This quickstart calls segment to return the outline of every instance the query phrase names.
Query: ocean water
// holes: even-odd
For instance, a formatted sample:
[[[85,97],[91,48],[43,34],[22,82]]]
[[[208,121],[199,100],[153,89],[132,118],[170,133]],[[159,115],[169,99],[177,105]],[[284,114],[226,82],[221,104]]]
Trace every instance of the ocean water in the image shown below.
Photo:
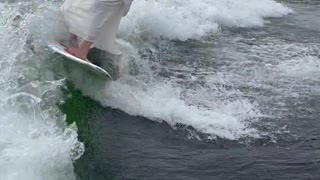
[[[319,56],[320,40],[320,3],[316,0],[287,0],[283,1],[265,0],[196,0],[146,0],[134,1],[130,13],[122,20],[116,45],[124,55],[115,62],[119,69],[119,80],[105,82],[84,70],[63,62],[62,57],[52,53],[46,46],[48,39],[59,35],[63,36],[65,31],[59,13],[60,1],[33,1],[14,0],[0,2],[0,90],[1,104],[0,131],[0,179],[8,180],[23,179],[41,179],[58,180],[81,179],[186,179],[320,179],[319,153],[320,143],[319,124],[320,70]]]

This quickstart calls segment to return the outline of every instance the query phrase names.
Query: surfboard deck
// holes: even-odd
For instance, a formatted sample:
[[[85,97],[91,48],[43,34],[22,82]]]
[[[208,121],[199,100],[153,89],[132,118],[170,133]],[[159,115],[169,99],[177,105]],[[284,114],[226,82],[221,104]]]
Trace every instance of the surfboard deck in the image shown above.
[[[65,47],[60,44],[56,42],[52,41],[53,42],[49,42],[48,47],[55,52],[67,58],[67,59],[79,64],[86,68],[88,70],[98,75],[104,77],[102,78],[112,79],[111,75],[105,70],[102,68],[90,62],[88,59],[85,61],[70,54],[65,51]]]

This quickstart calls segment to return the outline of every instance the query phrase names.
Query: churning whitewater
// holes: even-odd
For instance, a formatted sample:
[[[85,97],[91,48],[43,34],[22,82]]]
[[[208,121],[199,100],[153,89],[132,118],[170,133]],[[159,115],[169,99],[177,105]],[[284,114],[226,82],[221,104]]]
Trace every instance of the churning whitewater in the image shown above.
[[[203,57],[194,55],[190,57],[189,64],[175,64],[168,60],[179,57],[173,46],[173,42],[198,40],[205,42],[219,34],[222,27],[242,27],[246,28],[261,27],[270,22],[265,18],[274,17],[281,17],[293,12],[290,8],[272,0],[239,0],[235,1],[223,0],[166,0],[162,1],[152,0],[138,0],[133,3],[131,11],[121,24],[118,41],[119,48],[123,53],[121,61],[117,62],[120,68],[120,78],[113,82],[103,82],[95,79],[76,70],[71,73],[72,82],[86,95],[98,101],[104,106],[119,109],[132,116],[142,116],[154,121],[165,122],[175,128],[183,126],[188,128],[191,137],[201,140],[200,136],[211,139],[218,137],[230,140],[238,140],[242,138],[256,138],[273,135],[254,126],[259,123],[261,118],[270,116],[270,114],[262,111],[258,102],[247,97],[245,92],[238,89],[238,74],[209,66],[200,63]],[[73,170],[73,161],[79,158],[84,152],[84,146],[77,138],[77,129],[75,124],[67,125],[65,115],[59,110],[58,105],[64,102],[62,90],[65,86],[66,79],[55,74],[67,74],[66,70],[45,46],[47,41],[52,36],[63,32],[63,26],[59,30],[60,25],[58,12],[61,2],[49,2],[48,1],[12,1],[0,3],[1,14],[0,35],[0,72],[1,76],[0,85],[1,108],[0,127],[0,179],[47,179],[76,179]],[[291,62],[284,62],[278,65],[279,69],[286,67]],[[299,72],[299,65],[291,65],[295,71]],[[32,49],[25,43],[32,40]],[[231,54],[233,49],[223,50]],[[310,58],[307,62],[314,63],[314,59]],[[160,61],[165,57],[167,62]],[[161,75],[167,73],[172,75]]]
[[[185,83],[181,84],[174,78],[169,79],[158,76],[156,71],[148,69],[152,66],[162,66],[160,62],[145,60],[137,56],[138,51],[156,51],[151,42],[161,43],[166,40],[189,40],[204,39],[214,33],[219,33],[219,27],[259,27],[267,23],[266,17],[281,17],[294,11],[276,2],[269,0],[258,1],[254,0],[247,0],[232,2],[227,0],[223,1],[213,1],[209,0],[197,1],[186,1],[176,0],[172,1],[135,1],[129,16],[121,23],[120,37],[130,42],[133,47],[124,48],[128,53],[135,57],[142,67],[145,74],[137,75],[134,81],[129,84],[125,74],[119,81],[106,85],[106,97],[95,98],[105,105],[120,109],[132,115],[138,115],[159,121],[164,121],[173,126],[180,124],[193,127],[197,132],[207,134],[209,138],[219,137],[236,140],[245,137],[258,137],[266,133],[260,132],[251,126],[251,121],[255,122],[260,117],[266,116],[261,113],[258,104],[240,96],[245,96],[238,90],[232,89],[228,90],[223,87],[224,81],[230,81],[221,73],[214,73],[214,69],[201,69],[199,73],[208,75],[204,80],[208,87],[195,86],[190,88],[190,84],[200,80],[200,76],[194,75],[197,59],[193,59],[192,66],[181,65],[180,67],[169,67],[173,70],[179,69],[187,74],[188,78],[184,79]],[[151,52],[160,56],[165,56],[165,52]],[[235,99],[230,98],[235,95],[242,98]],[[145,79],[146,73],[153,78]],[[221,92],[225,96],[221,100]]]

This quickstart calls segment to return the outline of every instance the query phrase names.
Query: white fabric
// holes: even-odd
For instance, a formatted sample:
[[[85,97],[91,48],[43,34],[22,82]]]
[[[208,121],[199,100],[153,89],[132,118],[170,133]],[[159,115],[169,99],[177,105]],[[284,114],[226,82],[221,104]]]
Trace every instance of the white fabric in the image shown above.
[[[129,11],[130,8],[133,1],[134,0],[123,0],[125,5],[124,4],[124,9],[123,16],[126,16]]]
[[[66,0],[61,7],[61,10],[65,20],[70,32],[80,37],[85,40],[93,42],[93,46],[99,49],[107,51],[112,51],[117,32],[120,24],[121,18],[127,14],[129,10],[133,0]]]

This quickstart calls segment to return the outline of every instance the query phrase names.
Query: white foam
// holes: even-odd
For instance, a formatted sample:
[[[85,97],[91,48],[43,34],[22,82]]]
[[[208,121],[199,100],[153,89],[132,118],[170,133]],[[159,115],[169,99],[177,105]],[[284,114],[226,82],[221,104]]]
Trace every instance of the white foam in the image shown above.
[[[44,177],[49,180],[62,179],[75,179],[73,173],[72,157],[71,150],[78,151],[73,147],[78,143],[76,131],[71,129],[64,130],[56,126],[53,119],[40,119],[32,113],[24,113],[12,109],[2,109],[0,121],[0,133],[1,137],[0,144],[0,179],[9,180],[19,179],[34,180],[40,180]],[[81,144],[79,144],[79,148],[83,148]]]
[[[136,79],[129,76],[125,76],[116,81],[107,83],[105,87],[104,92],[98,89],[91,87],[98,87],[98,85],[89,86],[85,83],[77,83],[77,85],[83,92],[99,102],[103,105],[119,109],[133,116],[141,116],[146,117],[152,120],[161,122],[165,121],[174,128],[179,124],[192,127],[199,133],[207,134],[211,138],[219,137],[234,140],[245,137],[252,137],[256,138],[260,136],[260,132],[251,126],[251,122],[262,116],[256,106],[247,100],[242,98],[235,100],[220,100],[215,98],[213,92],[196,92],[197,97],[194,95],[195,91],[190,91],[187,96],[181,97],[181,89],[169,83],[164,83],[155,79],[148,83]],[[199,96],[206,94],[212,98],[207,102],[208,98]],[[194,98],[192,104],[187,102]]]
[[[20,3],[7,6],[0,4],[2,16],[0,28],[0,74],[1,78],[0,83],[0,137],[0,180],[14,180],[18,179],[33,180],[50,179],[48,180],[65,179],[75,179],[72,162],[82,154],[84,149],[83,144],[78,142],[77,135],[75,127],[67,127],[65,123],[65,117],[59,110],[55,103],[61,99],[59,89],[62,81],[54,81],[54,79],[46,78],[48,73],[40,70],[38,66],[43,60],[36,56],[29,56],[23,52],[28,34],[27,22],[30,14],[24,13],[20,8],[28,7],[34,5],[39,5],[35,2],[20,2]],[[22,13],[15,23],[12,21],[19,12]]]
[[[251,118],[259,116],[259,112],[255,112],[255,108],[252,104],[245,100],[225,103],[210,101],[210,104],[205,104],[209,107],[203,107],[198,104],[187,104],[185,100],[179,97],[180,96],[179,89],[169,84],[157,82],[153,85],[149,84],[143,88],[140,86],[129,85],[118,81],[110,84],[106,90],[111,93],[103,103],[114,108],[119,108],[132,115],[140,115],[154,120],[165,121],[169,124],[174,127],[178,124],[194,127],[198,132],[205,133],[213,137],[218,136],[222,138],[233,139],[249,136],[254,137],[258,137],[259,133],[248,125],[245,120]],[[188,97],[185,97],[186,99],[195,97],[192,95]]]
[[[160,1],[156,0],[150,0],[148,1],[134,1],[134,2],[128,16],[122,21],[120,30],[122,37],[135,36],[143,36],[162,37],[168,39],[176,39],[181,40],[194,39],[198,39],[210,33],[217,31],[220,25],[224,26],[241,27],[247,27],[262,26],[267,22],[263,19],[266,17],[281,17],[293,11],[283,5],[272,0],[238,0],[234,1],[226,0],[167,0]]]
[[[320,71],[319,67],[320,67],[319,57],[315,56],[305,55],[307,56],[297,57],[293,58],[282,62],[277,66],[285,75],[298,78],[300,79],[313,80],[317,81],[320,76]]]
[[[196,131],[207,134],[213,137],[219,136],[220,137],[234,140],[244,137],[259,137],[261,132],[252,127],[252,123],[258,118],[262,116],[256,104],[243,97],[240,92],[233,90],[220,89],[214,85],[222,83],[219,79],[215,79],[216,74],[213,75],[211,80],[206,80],[206,83],[210,83],[211,88],[218,90],[211,92],[206,90],[192,89],[187,89],[190,87],[180,87],[171,79],[152,79],[153,73],[149,72],[147,60],[139,60],[138,53],[134,53],[135,60],[147,65],[142,67],[142,71],[149,77],[143,75],[139,75],[135,77],[128,76],[124,76],[115,82],[107,83],[106,87],[101,90],[102,85],[100,81],[95,86],[93,81],[87,82],[81,80],[81,78],[74,80],[75,84],[86,94],[99,101],[104,105],[120,109],[129,114],[143,116],[156,121],[165,121],[173,127],[179,124],[193,127]],[[266,22],[265,17],[281,17],[293,11],[283,5],[272,0],[239,0],[235,1],[223,0],[218,1],[210,0],[167,0],[163,1],[153,0],[147,1],[134,1],[132,8],[127,17],[122,21],[120,29],[120,36],[125,39],[134,40],[142,40],[147,37],[184,40],[191,39],[199,39],[218,30],[219,26],[242,27],[246,27],[263,26]],[[224,98],[219,97],[222,93]]]

